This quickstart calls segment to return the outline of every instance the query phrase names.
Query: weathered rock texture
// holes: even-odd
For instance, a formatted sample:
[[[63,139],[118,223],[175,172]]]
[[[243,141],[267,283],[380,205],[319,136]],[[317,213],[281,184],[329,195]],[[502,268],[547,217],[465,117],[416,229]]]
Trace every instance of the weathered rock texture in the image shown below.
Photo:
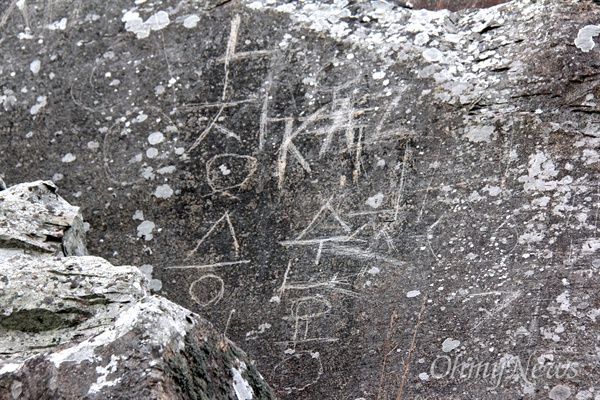
[[[447,9],[451,11],[455,11],[472,8],[480,8],[489,7],[508,2],[510,0],[412,0],[408,1],[395,1],[398,3],[414,9],[419,9],[438,10]]]
[[[84,225],[78,207],[70,206],[66,201],[56,194],[57,188],[51,181],[42,182],[38,181],[14,186],[7,190],[0,191],[0,205],[2,209],[0,216],[0,260],[9,248],[19,252],[25,249],[57,255],[75,255],[80,256],[86,254]],[[1,182],[0,187],[5,183]]]
[[[147,2],[130,0],[62,2],[49,0],[1,5],[0,68],[0,170],[8,183],[41,178],[59,181],[68,201],[82,205],[92,252],[116,264],[143,265],[165,297],[202,314],[247,350],[267,379],[284,399],[534,399],[545,398],[594,399],[600,395],[598,334],[600,266],[598,230],[598,174],[600,131],[600,87],[599,8],[591,1],[559,0],[515,1],[485,9],[456,12],[407,9],[392,1],[167,0]]]
[[[201,317],[161,297],[149,295],[147,278],[135,267],[125,266],[117,267],[100,258],[88,256],[57,257],[47,253],[48,220],[67,232],[82,224],[77,208],[71,206],[56,194],[56,187],[49,181],[14,186],[0,192],[0,220],[10,222],[3,230],[0,265],[0,399],[238,399],[274,399],[270,389],[245,354]],[[65,241],[69,236],[52,231],[53,245],[69,248]],[[85,235],[80,232],[75,249],[85,251]]]

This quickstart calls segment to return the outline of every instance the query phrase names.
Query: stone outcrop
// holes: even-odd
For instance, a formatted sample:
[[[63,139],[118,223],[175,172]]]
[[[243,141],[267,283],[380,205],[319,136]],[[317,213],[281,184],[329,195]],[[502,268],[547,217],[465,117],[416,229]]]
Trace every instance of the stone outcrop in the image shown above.
[[[272,399],[272,392],[245,354],[201,317],[162,297],[150,294],[146,277],[138,268],[130,266],[114,266],[102,258],[86,255],[84,227],[78,208],[71,206],[56,193],[57,189],[52,182],[38,182],[13,186],[0,192],[0,396],[1,400],[35,399]]]
[[[71,206],[57,194],[57,187],[50,181],[38,182],[15,185],[9,190],[0,190],[0,204],[2,208],[2,214],[0,214],[0,257],[11,249],[18,252],[26,250],[59,256],[81,256],[86,254],[84,225],[78,208]],[[5,186],[4,182],[0,182],[0,186]]]
[[[600,243],[598,227],[600,144],[600,8],[595,0],[517,0],[487,8],[433,11],[416,7],[491,5],[496,0],[234,0],[161,0],[11,1],[0,3],[0,171],[7,184],[52,178],[67,201],[82,205],[90,252],[118,265],[139,265],[158,294],[206,317],[214,326],[244,348],[279,396],[287,400],[358,399],[539,399],[600,400],[598,330],[600,311]]]

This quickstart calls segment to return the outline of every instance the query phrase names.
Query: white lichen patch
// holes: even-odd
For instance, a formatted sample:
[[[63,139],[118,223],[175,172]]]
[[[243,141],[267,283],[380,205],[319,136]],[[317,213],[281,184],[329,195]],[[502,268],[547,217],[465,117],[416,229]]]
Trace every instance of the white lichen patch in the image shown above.
[[[55,21],[47,26],[48,29],[51,30],[65,30],[67,26],[67,18],[62,18],[61,20]]]
[[[545,237],[544,233],[542,232],[533,231],[533,232],[524,233],[520,235],[518,240],[519,244],[529,244],[534,243],[541,242]]]
[[[161,30],[170,24],[169,14],[164,11],[159,11],[148,18],[145,23],[150,27],[150,30],[155,31]]]
[[[423,58],[427,61],[432,62],[438,62],[442,61],[444,57],[443,53],[439,50],[435,48],[429,48],[425,50],[424,50],[422,54]]]
[[[61,162],[66,163],[70,163],[75,161],[76,160],[76,156],[75,155],[71,153],[67,153],[61,158]]]
[[[41,68],[41,61],[36,59],[30,63],[30,71],[34,74],[38,74]]]
[[[600,35],[600,26],[594,25],[588,25],[583,28],[579,30],[578,34],[574,42],[577,48],[584,52],[588,52],[592,50],[595,46],[595,42],[593,40],[594,37]]]
[[[148,264],[143,265],[139,267],[140,270],[144,275],[149,283],[148,285],[150,290],[156,291],[160,291],[162,288],[162,281],[158,279],[154,279],[152,276],[153,271],[154,267],[153,266]]]
[[[151,145],[155,145],[161,143],[165,140],[165,138],[162,132],[152,132],[148,137],[148,141]]]
[[[195,14],[194,14],[187,16],[183,21],[183,26],[188,29],[192,29],[195,28],[200,20],[199,16]]]
[[[130,32],[134,33],[138,39],[140,39],[148,37],[150,33],[150,28],[143,21],[140,17],[138,12],[129,11],[124,14],[122,18],[122,22],[125,22],[125,29]]]
[[[367,272],[369,274],[374,276],[380,273],[380,269],[379,268],[374,266],[375,267],[371,267]]]
[[[486,185],[482,190],[483,191],[487,191],[490,196],[495,197],[502,193],[502,188],[501,188],[497,186]]]
[[[596,150],[592,149],[584,149],[582,153],[582,158],[584,161],[585,165],[591,165],[596,164],[600,162],[600,156],[598,152]]]
[[[219,169],[222,174],[222,175],[226,176],[230,174],[231,172],[231,171],[227,166],[226,164],[223,164],[219,166]]]
[[[468,200],[470,202],[478,202],[485,199],[486,198],[482,196],[476,191],[474,191],[469,195]]]
[[[267,331],[267,330],[272,328],[272,325],[269,323],[263,323],[258,326],[257,330],[252,330],[246,333],[246,340],[253,340],[257,338],[259,334],[262,334]]]
[[[461,341],[450,338],[446,338],[442,344],[442,351],[445,352],[449,352],[459,347]]]
[[[379,208],[383,202],[384,196],[382,192],[378,193],[373,196],[369,197],[365,203],[367,205],[375,209]]]
[[[269,301],[270,303],[274,303],[279,304],[281,302],[281,298],[278,296],[272,296]]]
[[[430,40],[430,36],[425,32],[420,32],[415,36],[414,43],[417,46],[423,46],[429,42]]]
[[[153,239],[153,235],[152,232],[154,231],[155,227],[155,223],[151,221],[146,220],[137,226],[137,236],[141,238],[142,238],[143,236],[144,240],[149,241]]]
[[[570,300],[570,291],[568,290],[560,294],[556,299],[556,300],[560,305],[560,310],[564,311],[568,311],[571,305]]]
[[[590,254],[596,252],[599,248],[600,250],[600,239],[598,238],[590,238],[585,241],[582,245],[582,249],[581,250],[583,254]]]
[[[172,188],[167,184],[164,184],[157,187],[154,193],[154,195],[158,198],[166,199],[172,196],[174,192]]]
[[[244,362],[239,361],[239,368],[232,368],[231,370],[233,377],[233,386],[236,396],[238,400],[252,400],[254,396],[253,390],[249,383],[242,375],[247,369],[247,368]]]
[[[372,74],[372,78],[375,80],[379,80],[383,79],[386,75],[387,74],[383,71],[377,71]]]
[[[155,176],[153,167],[147,166],[149,167],[146,167],[142,170],[141,175],[144,179],[148,180],[152,180],[156,177]]]
[[[124,14],[121,20],[125,23],[125,29],[130,32],[134,33],[138,39],[141,39],[149,37],[151,31],[156,31],[164,28],[170,24],[169,14],[164,11],[160,11],[152,15],[144,22],[139,13],[133,9],[124,13]]]
[[[157,173],[162,175],[167,174],[171,174],[175,172],[176,171],[176,167],[171,165],[172,166],[166,166],[161,168],[156,171]]]
[[[571,397],[571,392],[572,394],[570,387],[565,385],[557,385],[552,388],[549,393],[549,398],[553,400],[565,400]]]
[[[158,153],[158,149],[151,147],[146,150],[146,156],[151,159],[153,159],[157,157],[159,152]]]
[[[560,173],[556,169],[554,162],[547,157],[545,153],[541,151],[538,151],[534,154],[530,155],[529,162],[528,175],[519,177],[518,181],[524,183],[524,190],[527,192],[534,191],[538,191],[542,192],[556,189],[558,185],[558,181],[552,180]]]
[[[491,142],[493,133],[495,132],[495,127],[488,125],[484,125],[482,126],[475,126],[470,128],[466,136],[471,142],[478,143],[482,142],[487,143]]]
[[[96,368],[96,373],[99,375],[95,383],[92,384],[89,389],[88,394],[94,394],[99,392],[104,387],[117,385],[120,381],[120,377],[112,381],[108,380],[108,375],[116,372],[120,358],[119,356],[111,355],[111,359],[109,363],[106,367],[98,366]]]
[[[162,281],[159,279],[150,279],[149,282],[149,289],[156,292],[161,290],[163,285],[162,286]]]
[[[45,96],[38,96],[36,100],[37,100],[37,103],[31,107],[30,111],[31,115],[35,115],[39,113],[41,109],[45,107],[47,104],[47,97]]]

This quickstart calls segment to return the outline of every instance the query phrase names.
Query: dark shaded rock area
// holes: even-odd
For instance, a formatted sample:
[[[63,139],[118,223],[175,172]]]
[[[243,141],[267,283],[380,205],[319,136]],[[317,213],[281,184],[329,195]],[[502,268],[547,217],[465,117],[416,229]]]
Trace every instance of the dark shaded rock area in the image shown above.
[[[598,7],[592,1],[519,0],[489,8],[456,12],[412,10],[387,1],[135,1],[131,0],[63,2],[49,0],[33,3],[11,2],[0,5],[0,171],[6,183],[52,178],[68,201],[82,206],[90,251],[116,264],[139,265],[156,292],[207,318],[242,347],[283,399],[600,399],[598,321],[600,315],[598,235],[599,88]]]

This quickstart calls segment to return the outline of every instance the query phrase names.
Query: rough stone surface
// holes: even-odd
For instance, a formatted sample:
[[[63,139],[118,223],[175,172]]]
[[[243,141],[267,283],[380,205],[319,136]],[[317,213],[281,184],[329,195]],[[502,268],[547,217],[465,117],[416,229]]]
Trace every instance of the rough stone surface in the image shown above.
[[[0,169],[6,182],[54,178],[70,202],[81,204],[91,251],[116,264],[143,265],[162,295],[207,317],[246,349],[282,399],[430,399],[536,399],[553,397],[598,398],[598,317],[600,313],[598,235],[599,89],[598,6],[592,2],[564,0],[515,1],[489,8],[459,12],[412,10],[384,1],[165,1],[59,2],[1,4],[0,73]]]
[[[0,316],[0,328],[2,332],[0,344],[4,354],[1,361],[20,362],[34,354],[42,352],[62,344],[69,343],[83,336],[87,337],[99,334],[112,324],[116,316],[123,310],[141,299],[145,294],[145,279],[142,273],[134,267],[115,267],[101,258],[93,257],[72,257],[60,259],[48,258],[40,259],[26,255],[9,257],[0,264],[0,275],[3,281],[0,305],[2,312]]]
[[[50,181],[38,181],[30,183],[20,184],[0,192],[0,254],[0,260],[3,256],[2,249],[28,249],[50,253],[56,255],[83,255],[87,254],[85,242],[85,231],[79,208],[71,206],[57,194],[57,187]]]
[[[102,326],[103,333],[89,336],[79,343],[53,344],[54,350],[29,358],[20,364],[4,364],[0,369],[0,399],[180,399],[273,399],[274,397],[255,367],[249,364],[245,354],[220,334],[216,333],[211,325],[197,315],[159,296],[148,296],[119,312],[112,323]],[[78,334],[86,333],[82,328]]]
[[[395,1],[399,4],[410,8],[417,9],[439,10],[446,9],[453,11],[458,11],[458,10],[489,7],[508,2],[508,0],[411,0],[409,1]]]
[[[148,280],[138,268],[129,266],[115,267],[102,258],[87,256],[55,257],[45,252],[53,249],[46,246],[48,212],[54,225],[68,231],[75,229],[70,223],[82,225],[77,209],[55,194],[57,188],[49,182],[38,182],[10,187],[0,193],[0,214],[9,225],[3,229],[3,240],[0,244],[0,257],[0,399],[202,399],[274,399],[270,389],[245,354],[201,317],[162,297],[149,295]],[[66,246],[67,235],[53,234],[54,244]],[[85,235],[81,234],[76,248],[85,249]]]

